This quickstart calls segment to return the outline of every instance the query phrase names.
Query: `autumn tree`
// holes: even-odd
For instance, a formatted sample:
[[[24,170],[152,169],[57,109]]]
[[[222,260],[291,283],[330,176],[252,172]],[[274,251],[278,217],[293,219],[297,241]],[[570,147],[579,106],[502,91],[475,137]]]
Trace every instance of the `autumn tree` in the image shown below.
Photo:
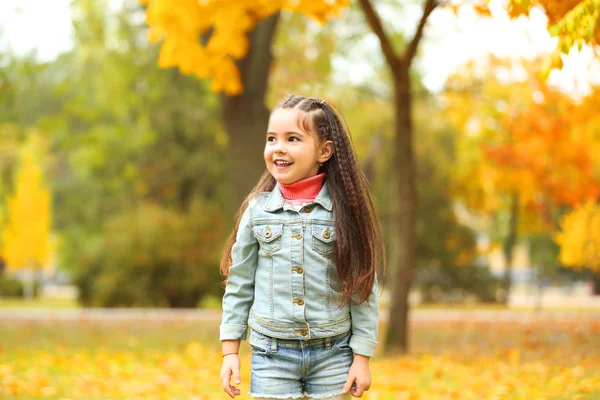
[[[594,292],[600,295],[600,195],[595,198],[580,202],[560,218],[559,230],[554,238],[560,249],[560,261],[564,266],[578,270],[587,268],[592,271],[595,284]],[[600,115],[597,111],[597,105],[600,100],[600,86],[596,86],[581,102],[573,114],[572,119],[579,122],[579,134],[584,142],[594,169],[592,173],[600,180]]]
[[[50,194],[44,185],[42,170],[39,162],[41,158],[40,145],[40,139],[33,135],[22,151],[16,178],[15,194],[7,200],[8,221],[2,232],[2,254],[8,269],[22,269],[30,274],[26,287],[26,296],[30,298],[33,294],[32,285],[32,272],[48,265],[51,256],[50,225]]]
[[[228,162],[235,204],[248,193],[264,169],[262,157],[263,137],[267,127],[269,111],[265,105],[265,98],[272,59],[271,45],[281,10],[303,13],[322,22],[338,13],[348,2],[344,0],[327,1],[323,0],[312,0],[273,2],[223,2],[214,0],[202,2],[189,0],[173,2],[168,0],[141,0],[147,7],[147,21],[150,26],[150,38],[154,41],[163,40],[158,64],[162,67],[178,67],[182,73],[210,79],[214,92],[223,92],[221,103],[223,119],[228,135],[230,154]]]
[[[534,63],[523,60],[500,60],[490,56],[485,66],[474,67],[471,63],[450,79],[444,95],[451,111],[451,119],[457,124],[462,150],[455,171],[456,178],[455,191],[457,197],[474,212],[491,215],[501,222],[490,229],[502,244],[506,264],[504,289],[507,295],[510,290],[513,249],[519,238],[530,234],[544,234],[556,230],[557,216],[561,209],[598,196],[600,189],[599,177],[593,168],[594,147],[597,142],[584,131],[586,119],[573,117],[588,107],[584,104],[578,104],[567,95],[549,86],[538,78]],[[528,73],[526,81],[501,82],[496,78],[502,71],[506,75],[512,70],[524,70]],[[479,76],[476,71],[486,71]]]

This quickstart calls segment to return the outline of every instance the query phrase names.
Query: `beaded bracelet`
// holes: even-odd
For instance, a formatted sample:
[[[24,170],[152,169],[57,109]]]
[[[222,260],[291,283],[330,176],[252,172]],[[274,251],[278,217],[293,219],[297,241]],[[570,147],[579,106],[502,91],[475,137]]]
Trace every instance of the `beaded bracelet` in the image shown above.
[[[223,355],[222,357],[224,357],[228,355],[237,354],[239,353],[235,352],[233,353],[228,353]]]

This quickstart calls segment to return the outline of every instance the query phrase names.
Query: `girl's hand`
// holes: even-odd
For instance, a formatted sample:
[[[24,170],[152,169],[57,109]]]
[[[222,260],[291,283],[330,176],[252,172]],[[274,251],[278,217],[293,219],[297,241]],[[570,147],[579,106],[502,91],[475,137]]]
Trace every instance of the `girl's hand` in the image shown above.
[[[354,397],[362,397],[363,392],[369,390],[371,385],[371,375],[369,365],[369,357],[356,354],[354,356],[354,360],[350,368],[347,381],[343,389],[344,394],[351,390],[351,395]]]
[[[233,376],[236,384],[241,384],[240,367],[240,360],[238,354],[231,354],[223,357],[223,363],[220,375],[222,386],[225,392],[232,398],[236,396],[241,394],[240,389],[230,384],[231,377]]]

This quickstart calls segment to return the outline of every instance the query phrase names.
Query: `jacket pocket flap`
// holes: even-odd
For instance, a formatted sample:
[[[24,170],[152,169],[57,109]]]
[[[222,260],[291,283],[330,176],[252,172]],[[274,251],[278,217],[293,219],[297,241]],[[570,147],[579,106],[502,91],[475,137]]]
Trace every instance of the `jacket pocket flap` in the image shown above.
[[[280,237],[281,237],[283,229],[283,224],[275,224],[273,225],[255,225],[253,228],[253,232],[255,237],[263,242],[270,242]]]
[[[322,225],[314,224],[313,227],[313,236],[324,242],[329,243],[335,240],[335,230],[334,226],[330,225]]]

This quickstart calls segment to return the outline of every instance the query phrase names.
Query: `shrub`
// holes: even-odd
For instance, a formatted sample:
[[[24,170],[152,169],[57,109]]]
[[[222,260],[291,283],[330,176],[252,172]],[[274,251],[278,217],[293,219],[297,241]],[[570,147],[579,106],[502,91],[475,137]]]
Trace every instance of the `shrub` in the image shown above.
[[[118,307],[195,307],[205,295],[219,295],[222,291],[218,264],[220,252],[224,237],[224,218],[216,208],[200,204],[194,205],[188,213],[181,213],[147,203],[134,211],[115,216],[106,223],[101,237],[91,244],[81,257],[83,266],[76,277],[76,283],[80,290],[80,301],[87,306]]]
[[[0,274],[0,297],[23,297],[24,291],[23,285],[18,279],[10,277]]]

